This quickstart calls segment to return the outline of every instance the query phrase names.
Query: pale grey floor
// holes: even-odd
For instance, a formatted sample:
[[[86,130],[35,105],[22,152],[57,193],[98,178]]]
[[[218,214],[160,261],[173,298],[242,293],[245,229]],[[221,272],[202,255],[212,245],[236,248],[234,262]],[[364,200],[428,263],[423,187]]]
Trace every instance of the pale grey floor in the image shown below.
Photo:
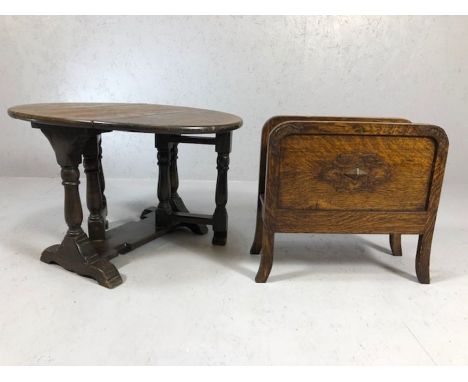
[[[253,235],[256,183],[231,182],[229,206],[230,220],[228,245],[224,248],[210,246],[211,235],[196,236],[188,232],[177,232],[114,260],[124,279],[124,284],[113,290],[100,287],[92,281],[39,261],[40,251],[47,246],[58,242],[64,233],[61,186],[58,179],[2,178],[0,184],[0,364],[347,364],[370,365],[392,364],[468,364],[468,245],[466,211],[468,198],[462,187],[446,187],[434,239],[432,263],[432,285],[421,285],[416,282],[414,267],[415,237],[404,237],[404,256],[400,258],[389,256],[387,236],[340,235],[277,235],[276,258],[269,282],[263,285],[253,283],[259,259],[248,254]],[[112,227],[134,217],[155,198],[155,183],[149,180],[108,180],[107,194]],[[209,182],[181,182],[181,193],[192,210],[209,213],[212,209],[214,184]]]

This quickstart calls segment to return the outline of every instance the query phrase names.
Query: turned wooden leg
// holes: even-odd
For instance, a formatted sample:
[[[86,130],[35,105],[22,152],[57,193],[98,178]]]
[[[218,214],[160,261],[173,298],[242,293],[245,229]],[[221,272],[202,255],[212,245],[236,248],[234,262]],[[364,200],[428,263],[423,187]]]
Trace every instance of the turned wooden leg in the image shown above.
[[[156,135],[155,137],[158,154],[157,155],[159,171],[157,195],[158,195],[159,203],[156,209],[156,223],[157,227],[166,228],[171,225],[171,218],[172,210],[170,202],[171,194],[170,171],[170,143],[165,135]]]
[[[173,211],[182,212],[189,212],[181,198],[178,193],[179,181],[177,164],[178,154],[178,143],[172,143],[171,148],[170,174],[171,190],[170,203]],[[189,228],[193,233],[201,235],[206,234],[208,231],[206,225],[198,224],[194,224],[184,223],[180,225],[182,225]]]
[[[257,202],[257,208],[256,223],[255,234],[253,242],[250,250],[250,254],[255,255],[259,255],[262,248],[263,227],[262,210],[262,204],[260,200],[260,195],[258,195]]]
[[[263,230],[262,247],[261,261],[255,280],[258,283],[265,283],[269,276],[272,266],[273,262],[274,244],[274,233],[269,227],[264,224]]]
[[[104,240],[106,227],[105,206],[101,184],[101,177],[99,171],[100,166],[99,155],[99,146],[100,136],[97,135],[90,138],[84,148],[83,161],[84,170],[87,180],[87,204],[90,214],[88,220],[88,233],[90,240]]]
[[[390,245],[393,257],[394,256],[402,256],[401,238],[401,234],[390,234],[389,237]]]
[[[228,190],[227,175],[229,167],[229,154],[231,150],[231,132],[216,134],[216,143],[215,147],[217,154],[217,178],[215,198],[216,208],[213,217],[213,228],[214,234],[212,242],[215,245],[225,245],[227,237],[227,232],[228,216],[226,208],[228,197]]]
[[[65,193],[64,212],[68,230],[61,244],[47,248],[41,255],[41,261],[48,263],[55,263],[70,271],[95,279],[101,285],[112,288],[122,283],[122,279],[116,268],[107,260],[100,257],[91,244],[81,227],[83,215],[79,191],[79,172],[78,167],[81,162],[84,148],[92,134],[86,130],[48,126],[42,126],[41,130],[49,140],[55,152],[58,163],[61,167],[61,175]]]
[[[98,164],[99,184],[101,189],[102,205],[103,203],[102,211],[101,213],[105,220],[105,227],[107,230],[108,226],[107,215],[108,215],[107,200],[104,192],[105,190],[105,180],[102,163],[102,141],[100,133],[97,137],[98,139]]]

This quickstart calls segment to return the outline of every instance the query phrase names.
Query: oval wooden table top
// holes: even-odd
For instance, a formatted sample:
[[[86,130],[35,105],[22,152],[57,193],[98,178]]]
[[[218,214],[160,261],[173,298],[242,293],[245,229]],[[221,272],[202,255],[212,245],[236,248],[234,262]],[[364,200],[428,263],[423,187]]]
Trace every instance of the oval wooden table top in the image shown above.
[[[8,109],[8,113],[11,117],[36,123],[57,126],[98,129],[99,130],[115,130],[164,134],[202,134],[226,132],[239,128],[242,124],[242,119],[234,115],[217,111],[185,107],[151,104],[123,103],[43,103],[14,106]]]

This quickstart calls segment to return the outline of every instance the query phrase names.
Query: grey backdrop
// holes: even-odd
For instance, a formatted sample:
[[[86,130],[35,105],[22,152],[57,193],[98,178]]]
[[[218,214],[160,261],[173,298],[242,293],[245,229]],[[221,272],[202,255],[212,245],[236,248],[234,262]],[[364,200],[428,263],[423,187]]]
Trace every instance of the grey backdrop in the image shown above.
[[[264,121],[274,114],[343,115],[405,117],[414,121],[438,124],[446,129],[451,143],[446,181],[465,184],[468,180],[465,126],[468,120],[468,17],[456,17],[171,17],[0,17],[0,176],[58,176],[58,170],[53,154],[44,137],[24,122],[13,120],[6,115],[6,108],[16,104],[36,102],[87,101],[148,102],[210,108],[237,114],[244,119],[244,127],[234,135],[230,180],[257,180],[260,130]],[[104,136],[105,171],[108,177],[136,178],[156,176],[153,136],[124,133],[113,133]],[[180,152],[180,175],[186,179],[215,179],[215,157],[210,147],[182,146]]]

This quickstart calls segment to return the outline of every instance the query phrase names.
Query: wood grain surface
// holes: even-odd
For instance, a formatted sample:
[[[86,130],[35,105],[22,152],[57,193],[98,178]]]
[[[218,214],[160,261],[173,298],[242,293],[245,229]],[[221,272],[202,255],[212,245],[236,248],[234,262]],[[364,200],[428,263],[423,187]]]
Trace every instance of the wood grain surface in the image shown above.
[[[309,135],[293,135],[283,140],[281,148],[281,161],[279,171],[279,204],[281,208],[328,210],[375,210],[398,211],[424,211],[426,207],[436,143],[429,138],[371,136]]]
[[[96,129],[104,131],[117,130],[164,134],[201,134],[225,132],[237,129],[243,124],[241,118],[231,114],[209,110],[185,107],[151,104],[101,103],[45,103],[41,104],[20,105],[9,108],[8,113],[13,118],[29,121],[38,124]]]
[[[393,256],[401,256],[401,234],[418,234],[419,238],[415,264],[418,280],[425,284],[430,282],[429,266],[432,240],[448,151],[448,139],[443,129],[437,126],[410,123],[406,120],[391,120],[322,119],[315,117],[302,120],[298,119],[288,120],[284,117],[276,117],[276,126],[268,121],[263,130],[256,232],[251,249],[252,254],[262,253],[261,263],[256,277],[256,282],[266,282],[273,264],[274,240],[275,233],[345,233],[390,234],[390,242]]]

